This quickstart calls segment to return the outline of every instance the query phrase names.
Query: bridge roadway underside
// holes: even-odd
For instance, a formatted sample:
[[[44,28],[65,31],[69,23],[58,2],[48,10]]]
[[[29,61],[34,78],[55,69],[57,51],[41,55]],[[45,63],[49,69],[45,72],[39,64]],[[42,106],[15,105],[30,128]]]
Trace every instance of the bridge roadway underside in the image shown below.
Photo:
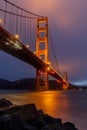
[[[19,59],[20,59],[29,64],[35,67],[36,68],[40,69],[45,71],[45,70],[47,66],[47,64],[46,64],[32,52],[18,40],[12,35],[2,27],[0,25],[0,50],[2,50],[9,54],[14,56]],[[48,74],[54,77],[55,78],[56,78],[62,81],[63,80],[62,76],[57,73],[56,72],[55,70],[51,68]]]

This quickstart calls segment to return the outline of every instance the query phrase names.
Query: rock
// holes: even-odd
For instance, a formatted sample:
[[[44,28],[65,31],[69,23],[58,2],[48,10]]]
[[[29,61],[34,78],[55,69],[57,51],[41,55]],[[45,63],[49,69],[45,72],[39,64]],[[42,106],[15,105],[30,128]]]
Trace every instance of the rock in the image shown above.
[[[23,130],[23,125],[21,121],[21,118],[17,115],[11,115],[13,116],[7,115],[3,115],[5,116],[0,117],[0,130]]]
[[[66,130],[64,129],[63,129],[62,125],[60,126],[56,124],[50,124],[52,125],[48,125],[42,128],[41,130]]]
[[[14,114],[12,115],[5,115],[1,117],[0,118],[0,130],[37,130],[37,128],[35,127],[31,127],[26,121],[22,119],[19,115]]]
[[[37,127],[35,128],[40,129],[44,127],[45,127],[46,124],[44,120],[41,119],[37,119],[37,120],[29,124],[32,126]]]
[[[62,120],[59,118],[54,118],[48,115],[49,114],[44,114],[43,118],[42,118],[45,122],[46,125],[53,124],[63,125],[62,124]]]
[[[37,119],[38,115],[38,112],[36,108],[35,104],[24,104],[26,105],[21,105],[17,106],[19,105],[15,106],[9,107],[5,109],[1,110],[0,111],[0,116],[2,116],[6,114],[10,114],[9,115],[16,113],[17,114],[22,118],[26,120],[31,121],[35,119]]]
[[[65,129],[66,130],[78,130],[77,127],[76,129],[74,124],[70,122],[67,122],[63,124],[63,126]]]
[[[54,123],[54,119],[50,116],[48,114],[44,114],[43,119],[44,120],[46,125]]]
[[[0,113],[0,130],[78,130],[73,123],[69,122],[67,122],[63,124],[62,125],[62,121],[61,118],[56,118],[49,116],[51,115],[45,114],[44,113],[41,109],[39,110],[37,110],[35,104],[16,105],[15,106],[9,101],[3,98],[1,99],[0,100],[0,108],[1,106]]]
[[[13,105],[10,101],[4,98],[1,98],[0,101],[0,108],[12,106],[10,105]]]
[[[38,111],[38,115],[41,116],[45,115],[44,114],[43,110],[39,109]]]

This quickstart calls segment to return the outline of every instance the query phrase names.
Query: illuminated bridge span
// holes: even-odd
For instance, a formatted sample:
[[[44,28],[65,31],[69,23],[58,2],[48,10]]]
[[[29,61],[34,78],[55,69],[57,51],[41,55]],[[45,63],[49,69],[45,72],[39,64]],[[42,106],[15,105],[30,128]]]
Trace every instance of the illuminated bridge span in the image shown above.
[[[35,67],[36,69],[36,83],[37,81],[36,88],[38,90],[42,90],[43,87],[43,90],[47,90],[49,89],[48,82],[48,75],[50,75],[62,82],[65,82],[65,87],[69,86],[68,85],[67,77],[66,73],[64,79],[63,76],[52,67],[48,59],[49,59],[48,56],[49,52],[48,51],[48,33],[48,18],[29,12],[13,4],[6,0],[1,0],[0,4],[2,4],[2,6],[0,8],[0,45],[0,49],[8,53],[9,54],[14,56]],[[55,53],[54,55],[55,59],[56,59]],[[28,44],[22,44],[24,43],[26,43]],[[35,51],[35,47],[36,45],[36,49]],[[34,48],[32,50],[32,46]],[[32,44],[29,44],[27,43],[31,43]],[[33,50],[34,49],[34,52],[33,54]],[[21,35],[18,35],[19,34]]]

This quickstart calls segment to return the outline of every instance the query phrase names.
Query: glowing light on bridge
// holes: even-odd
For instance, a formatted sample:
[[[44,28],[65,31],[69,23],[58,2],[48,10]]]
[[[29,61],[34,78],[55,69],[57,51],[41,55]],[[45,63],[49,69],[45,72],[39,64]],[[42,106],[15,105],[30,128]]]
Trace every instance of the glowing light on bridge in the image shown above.
[[[26,48],[28,48],[29,50],[30,47],[27,43]]]
[[[51,65],[51,62],[46,63],[49,65]]]
[[[19,39],[19,35],[17,33],[15,36],[16,39]]]
[[[49,67],[47,69],[49,72],[51,68]]]
[[[36,51],[34,51],[35,56],[36,55]]]
[[[0,19],[0,26],[2,23],[2,19]]]

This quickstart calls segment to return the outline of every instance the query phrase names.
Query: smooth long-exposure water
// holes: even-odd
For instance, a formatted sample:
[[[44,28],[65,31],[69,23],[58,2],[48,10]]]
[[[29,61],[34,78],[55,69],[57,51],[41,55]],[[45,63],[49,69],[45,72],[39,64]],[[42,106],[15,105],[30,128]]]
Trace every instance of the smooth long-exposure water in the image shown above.
[[[50,115],[54,117],[57,117],[62,118],[63,122],[69,121],[75,123],[76,127],[80,130],[87,130],[87,90],[83,90],[79,91],[80,90],[76,90],[74,91],[51,91],[35,92],[13,92],[7,91],[7,93],[3,94],[1,91],[0,98],[3,97],[4,97],[8,99],[14,103],[15,104],[22,104],[31,103],[35,103],[37,108],[39,109],[43,109],[44,112],[49,114]]]

